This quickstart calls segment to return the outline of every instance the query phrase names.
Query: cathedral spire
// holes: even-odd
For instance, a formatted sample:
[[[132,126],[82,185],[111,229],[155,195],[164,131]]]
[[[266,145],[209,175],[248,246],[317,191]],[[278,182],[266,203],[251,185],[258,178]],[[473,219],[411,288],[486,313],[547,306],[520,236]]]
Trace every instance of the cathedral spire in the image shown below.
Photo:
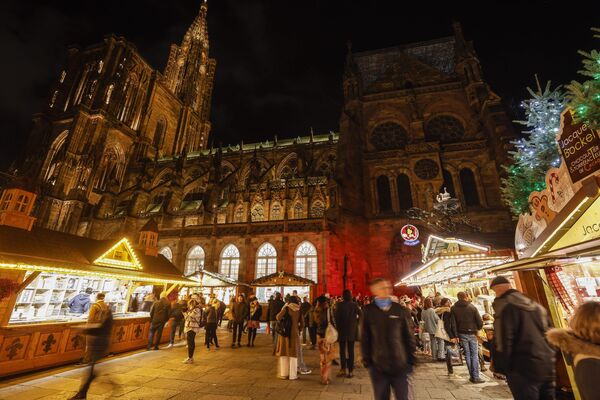
[[[347,51],[345,67],[344,72],[343,82],[344,90],[344,96],[346,100],[357,98],[359,96],[360,88],[360,73],[354,57],[352,51],[352,43],[349,39],[347,42]]]
[[[179,98],[187,109],[194,113],[196,119],[190,131],[184,132],[182,136],[190,145],[189,151],[195,151],[201,148],[205,148],[210,130],[210,106],[216,61],[209,57],[209,42],[207,24],[208,3],[202,0],[198,14],[190,25],[183,38],[180,45],[172,44],[164,74],[164,82],[172,93]],[[181,149],[181,142],[177,148]]]

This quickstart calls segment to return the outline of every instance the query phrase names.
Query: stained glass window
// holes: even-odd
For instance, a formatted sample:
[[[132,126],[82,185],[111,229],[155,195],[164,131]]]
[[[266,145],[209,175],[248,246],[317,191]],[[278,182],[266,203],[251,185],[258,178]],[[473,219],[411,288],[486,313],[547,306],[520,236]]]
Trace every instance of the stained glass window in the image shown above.
[[[257,253],[256,278],[259,278],[276,272],[277,264],[277,254],[276,250],[273,245],[267,242],[260,246]]]
[[[184,275],[188,276],[193,274],[203,269],[205,257],[205,253],[202,247],[198,245],[191,248],[188,252],[186,259]]]
[[[295,254],[295,274],[302,277],[310,279],[317,283],[318,272],[317,257],[317,251],[314,245],[307,241],[303,241],[297,248]]]
[[[220,260],[220,273],[229,277],[233,279],[238,279],[239,272],[240,258],[240,254],[238,249],[234,244],[229,244],[222,250]]]

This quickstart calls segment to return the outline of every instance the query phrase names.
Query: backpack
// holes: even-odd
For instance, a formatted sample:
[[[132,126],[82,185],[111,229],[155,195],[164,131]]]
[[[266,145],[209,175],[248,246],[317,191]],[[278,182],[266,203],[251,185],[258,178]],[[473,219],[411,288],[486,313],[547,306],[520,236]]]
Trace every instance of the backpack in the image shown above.
[[[289,309],[286,308],[286,312],[285,313],[280,320],[276,322],[275,328],[275,332],[279,335],[283,337],[290,337],[291,333],[292,325],[292,319],[289,313]]]

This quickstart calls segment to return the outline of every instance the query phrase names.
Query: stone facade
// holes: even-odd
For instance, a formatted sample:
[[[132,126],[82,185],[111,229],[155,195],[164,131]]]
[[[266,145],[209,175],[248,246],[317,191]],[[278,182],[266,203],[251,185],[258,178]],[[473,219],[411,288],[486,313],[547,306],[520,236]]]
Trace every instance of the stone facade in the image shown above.
[[[205,2],[179,47],[172,44],[164,74],[152,69],[125,39],[109,36],[100,44],[83,50],[71,49],[69,60],[45,112],[37,116],[27,165],[29,175],[36,177],[42,186],[36,222],[41,226],[101,239],[136,233],[152,216],[160,228],[159,245],[160,251],[185,272],[198,268],[227,273],[246,283],[256,278],[259,263],[317,280],[316,292],[340,293],[344,284],[357,292],[365,292],[368,279],[382,275],[397,280],[420,260],[419,248],[405,246],[399,230],[409,221],[404,212],[412,206],[430,210],[436,194],[445,188],[462,203],[463,208],[474,223],[489,232],[512,232],[510,215],[501,203],[499,189],[499,165],[505,160],[508,141],[514,136],[498,97],[485,82],[472,44],[465,41],[459,24],[455,24],[453,37],[355,54],[349,50],[343,80],[344,101],[338,133],[318,135],[217,148],[207,148],[212,83],[216,62],[208,56]],[[271,243],[276,254],[258,257],[262,244]],[[423,236],[436,229],[417,224]],[[270,256],[277,263],[267,264]]]

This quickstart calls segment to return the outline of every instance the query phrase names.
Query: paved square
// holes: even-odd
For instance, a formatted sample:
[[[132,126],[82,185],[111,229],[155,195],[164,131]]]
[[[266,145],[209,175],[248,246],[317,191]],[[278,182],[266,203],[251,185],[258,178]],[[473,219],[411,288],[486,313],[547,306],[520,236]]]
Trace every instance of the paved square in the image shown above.
[[[318,351],[304,349],[306,364],[313,370],[313,374],[300,376],[297,381],[281,380],[276,377],[276,358],[271,355],[272,350],[270,338],[262,332],[257,337],[255,348],[230,349],[230,336],[228,331],[219,329],[220,350],[208,350],[203,346],[204,334],[199,334],[194,365],[188,365],[181,362],[186,356],[186,349],[183,342],[170,350],[144,351],[111,357],[97,367],[98,377],[91,386],[88,399],[200,399],[223,400],[251,399],[338,400],[364,400],[373,399],[371,386],[366,370],[358,366],[353,379],[332,377],[332,385],[324,386],[319,384],[318,363]],[[412,399],[512,399],[504,382],[487,377],[486,383],[475,385],[469,383],[466,367],[456,367],[453,378],[447,377],[444,363],[429,363],[423,358],[412,376]],[[41,373],[0,381],[0,400],[66,399],[74,394],[78,387],[84,368],[69,366]],[[332,376],[338,371],[334,365]]]

